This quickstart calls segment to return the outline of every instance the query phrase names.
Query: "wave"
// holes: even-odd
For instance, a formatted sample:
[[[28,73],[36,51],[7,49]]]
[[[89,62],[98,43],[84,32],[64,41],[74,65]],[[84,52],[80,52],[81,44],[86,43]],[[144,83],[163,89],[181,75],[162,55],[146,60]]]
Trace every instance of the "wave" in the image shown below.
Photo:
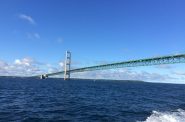
[[[151,115],[144,121],[142,122],[185,122],[185,111],[181,109],[177,109],[176,111],[167,112],[163,112],[153,111]]]

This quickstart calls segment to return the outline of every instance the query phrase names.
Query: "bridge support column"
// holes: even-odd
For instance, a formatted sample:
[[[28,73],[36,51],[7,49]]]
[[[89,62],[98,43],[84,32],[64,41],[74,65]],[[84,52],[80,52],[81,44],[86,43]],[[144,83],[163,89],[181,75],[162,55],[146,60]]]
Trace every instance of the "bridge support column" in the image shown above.
[[[48,76],[44,74],[45,75],[42,75],[41,74],[40,79],[44,79],[48,78]]]
[[[69,80],[70,78],[70,72],[71,58],[71,52],[67,51],[66,52],[66,56],[64,70],[64,80]]]

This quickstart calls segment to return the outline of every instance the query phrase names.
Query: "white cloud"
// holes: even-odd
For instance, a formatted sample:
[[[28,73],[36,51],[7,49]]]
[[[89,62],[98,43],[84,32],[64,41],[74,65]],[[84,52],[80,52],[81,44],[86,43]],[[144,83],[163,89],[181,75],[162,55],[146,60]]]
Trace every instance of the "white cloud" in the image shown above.
[[[52,73],[60,71],[58,68],[54,67],[49,67],[47,72],[50,73]]]
[[[176,80],[177,80],[177,79],[171,76],[168,75],[170,74],[166,74],[152,73],[143,71],[139,72],[128,69],[118,69],[114,70],[107,70],[97,71],[85,72],[72,74],[73,77],[82,78],[89,78],[93,79],[91,78],[98,79],[107,79],[124,80],[139,80],[143,81],[158,82],[172,82]]]
[[[61,37],[57,39],[58,44],[59,43],[63,43],[63,37],[62,39]]]
[[[62,69],[64,66],[64,62],[62,60],[60,63],[59,61],[59,65]]]
[[[77,78],[88,78],[93,79],[91,78],[98,79],[107,79],[126,80],[140,80],[144,81],[161,82],[177,83],[179,82],[184,83],[185,76],[185,72],[175,71],[167,74],[163,74],[155,72],[138,71],[134,71],[133,69],[122,68],[124,69],[114,69],[110,70],[94,71],[78,73],[71,74],[72,77]],[[62,61],[59,62],[57,67],[57,65],[54,65],[56,66],[49,64],[41,63],[31,58],[26,57],[26,58],[19,59],[15,59],[14,62],[10,63],[8,63],[2,60],[0,60],[0,76],[32,76],[47,73],[51,73],[55,72],[62,71],[64,66],[64,62]],[[59,76],[63,77],[63,75],[61,75]]]
[[[185,72],[183,71],[173,71],[172,73],[176,75],[178,75],[185,76]]]
[[[54,65],[46,63],[42,63],[35,60],[29,57],[24,57],[26,58],[19,59],[15,59],[12,63],[8,63],[2,60],[0,60],[0,76],[31,76],[43,74],[47,73],[51,73],[61,71],[63,70],[64,62],[62,61],[58,62],[58,65]]]
[[[35,38],[39,39],[40,37],[41,36],[37,33],[35,33],[33,34]]]
[[[8,63],[1,60],[0,61],[0,76],[30,76],[40,74],[45,72],[46,71],[42,69],[42,65],[36,61],[31,58],[25,58],[21,59],[14,59],[16,60],[12,63]]]
[[[17,65],[29,66],[33,65],[31,64],[34,63],[33,59],[29,58],[25,58],[21,59],[17,59],[13,62]]]
[[[170,65],[164,64],[163,65],[159,65],[155,66],[156,68],[163,69],[170,69],[174,68]]]
[[[36,24],[36,23],[32,17],[28,15],[24,14],[19,14],[19,18],[28,22],[31,24]]]
[[[40,39],[40,34],[38,33],[27,33],[28,38],[33,39]]]
[[[52,73],[57,72],[63,70],[59,67],[55,67],[54,65],[50,64],[46,64],[43,66],[47,68],[46,69],[45,73]]]
[[[1,67],[0,68],[4,67],[8,65],[7,63],[1,60],[0,61],[0,65]]]

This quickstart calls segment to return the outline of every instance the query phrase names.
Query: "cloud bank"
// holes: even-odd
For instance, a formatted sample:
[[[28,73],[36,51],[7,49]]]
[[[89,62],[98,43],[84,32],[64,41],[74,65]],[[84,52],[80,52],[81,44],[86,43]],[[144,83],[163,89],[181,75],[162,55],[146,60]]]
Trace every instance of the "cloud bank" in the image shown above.
[[[4,61],[0,60],[0,75],[3,76],[29,76],[33,75],[44,72],[39,68],[39,64],[37,62],[30,58],[24,58],[22,59],[14,59],[16,60],[12,63],[8,63]]]
[[[74,78],[79,78],[98,79],[106,79],[125,80],[139,80],[144,81],[172,83],[185,83],[184,81],[185,77],[185,73],[183,72],[173,71],[175,72],[164,74],[162,74],[155,72],[140,71],[136,71],[131,69],[123,68],[125,69],[118,69],[106,70],[96,71],[77,73],[72,74],[70,75]],[[15,59],[14,62],[10,63],[0,60],[0,76],[33,76],[47,73],[51,73],[55,72],[62,71],[64,67],[64,63],[63,61],[59,61],[57,65],[54,66],[54,65],[43,63],[41,63],[31,58],[27,57],[25,58],[19,59]],[[160,66],[158,70],[162,70]],[[63,77],[63,75],[59,75],[59,77]],[[163,68],[167,69],[166,68],[166,67],[162,67]],[[75,68],[75,66],[72,67]]]
[[[129,69],[117,69],[115,70],[111,70],[95,71],[79,73],[72,74],[73,77],[81,78],[85,78],[89,79],[87,78],[102,79],[107,79],[124,80],[138,80],[143,81],[160,82],[173,82],[177,80],[179,80],[173,77],[168,74],[164,74],[154,73],[143,71],[136,71]]]

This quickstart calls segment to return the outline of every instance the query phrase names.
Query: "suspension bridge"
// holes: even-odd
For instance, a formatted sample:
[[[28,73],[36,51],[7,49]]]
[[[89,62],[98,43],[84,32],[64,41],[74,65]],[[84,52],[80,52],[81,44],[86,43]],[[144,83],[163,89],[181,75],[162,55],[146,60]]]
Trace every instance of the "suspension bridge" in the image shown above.
[[[42,79],[48,78],[49,77],[57,75],[64,75],[64,80],[68,80],[70,79],[70,75],[71,73],[82,72],[90,71],[101,70],[111,69],[120,68],[130,67],[147,66],[157,65],[166,64],[184,63],[185,63],[185,54],[172,55],[164,56],[155,57],[142,59],[133,60],[120,62],[107,64],[91,66],[87,67],[72,69],[71,68],[71,52],[67,51],[66,52],[66,57],[65,61],[64,70],[59,72],[49,73],[43,74],[38,76]]]

